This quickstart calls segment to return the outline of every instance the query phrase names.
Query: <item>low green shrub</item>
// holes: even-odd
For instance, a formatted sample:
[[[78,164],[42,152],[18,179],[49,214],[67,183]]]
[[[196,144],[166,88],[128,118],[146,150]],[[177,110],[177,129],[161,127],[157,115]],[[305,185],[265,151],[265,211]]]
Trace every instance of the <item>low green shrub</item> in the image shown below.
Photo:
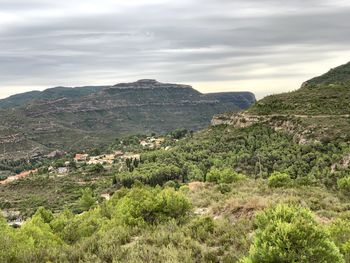
[[[285,187],[291,185],[292,181],[289,175],[285,173],[275,172],[268,178],[268,183],[269,187]]]
[[[337,180],[337,184],[339,189],[346,193],[350,193],[350,176],[346,177],[344,177]]]
[[[220,169],[213,167],[215,168],[211,168],[209,172],[207,174],[206,178],[208,182],[212,182],[224,184],[228,184],[242,180],[246,177],[245,176],[236,172],[229,168],[226,168]]]
[[[345,262],[338,249],[325,230],[315,220],[311,212],[307,209],[295,206],[290,206],[282,204],[267,210],[257,215],[255,223],[257,228],[248,256],[241,261],[246,263],[279,262]]]

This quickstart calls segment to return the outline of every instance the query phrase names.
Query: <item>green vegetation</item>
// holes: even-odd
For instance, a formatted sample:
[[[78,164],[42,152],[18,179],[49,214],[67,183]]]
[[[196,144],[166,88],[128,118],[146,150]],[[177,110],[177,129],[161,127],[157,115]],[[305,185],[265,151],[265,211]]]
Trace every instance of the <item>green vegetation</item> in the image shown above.
[[[271,187],[281,187],[290,186],[292,181],[289,175],[285,173],[275,172],[268,178],[268,185]]]
[[[344,262],[343,258],[338,249],[330,239],[325,230],[319,225],[315,221],[310,211],[300,207],[290,207],[283,204],[259,214],[256,218],[256,222],[257,230],[248,256],[243,262],[261,263],[262,262],[308,262],[311,260],[315,262]]]
[[[347,177],[346,177],[338,179],[337,184],[339,189],[345,192],[346,193],[350,193],[350,176],[349,176]]]
[[[234,182],[236,182],[245,178],[245,176],[236,172],[229,168],[219,169],[218,169],[214,167],[210,169],[210,170],[207,174],[206,179],[208,182],[212,182],[219,183],[228,184]]]
[[[252,263],[269,262],[323,262],[327,263],[350,262],[350,166],[349,121],[347,116],[321,116],[331,114],[349,114],[347,69],[349,65],[345,65],[307,83],[298,92],[269,97],[250,110],[259,114],[283,114],[271,117],[276,122],[264,121],[242,128],[227,125],[215,126],[194,134],[184,129],[178,129],[168,134],[162,146],[154,149],[141,147],[139,141],[146,139],[143,134],[120,137],[107,149],[111,150],[130,151],[129,155],[112,160],[109,164],[68,163],[70,173],[61,175],[48,171],[53,167],[60,167],[73,159],[69,156],[36,164],[40,173],[0,186],[0,206],[12,227],[4,219],[0,218],[0,262],[22,262],[199,262],[225,263],[238,262]],[[123,89],[110,89],[106,92],[112,97],[116,93],[125,92],[125,96],[132,96]],[[311,117],[303,116],[297,120],[287,114],[320,115]],[[20,227],[14,219],[18,219],[18,214],[27,220]],[[104,152],[103,147],[90,150],[96,155]],[[323,136],[317,136],[321,125]],[[296,133],[293,125],[297,125],[300,133]]]
[[[292,92],[269,96],[261,100],[247,111],[253,114],[265,115],[272,114],[301,115],[350,115],[350,62],[346,64],[338,67],[319,77],[314,78],[304,83],[300,89]]]

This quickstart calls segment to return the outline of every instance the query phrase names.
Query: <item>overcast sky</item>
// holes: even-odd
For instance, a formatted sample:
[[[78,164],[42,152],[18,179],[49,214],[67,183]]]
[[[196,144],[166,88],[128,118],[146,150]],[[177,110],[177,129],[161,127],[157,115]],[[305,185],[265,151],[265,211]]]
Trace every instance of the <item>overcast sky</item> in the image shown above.
[[[145,78],[153,78],[163,82],[191,84],[195,88],[203,92],[234,91],[248,90],[253,92],[260,98],[265,95],[297,89],[303,81],[326,71],[330,68],[350,61],[350,0],[163,0],[78,0],[64,1],[42,0],[0,0],[0,97],[5,97],[14,93],[62,85],[67,86],[113,84]]]

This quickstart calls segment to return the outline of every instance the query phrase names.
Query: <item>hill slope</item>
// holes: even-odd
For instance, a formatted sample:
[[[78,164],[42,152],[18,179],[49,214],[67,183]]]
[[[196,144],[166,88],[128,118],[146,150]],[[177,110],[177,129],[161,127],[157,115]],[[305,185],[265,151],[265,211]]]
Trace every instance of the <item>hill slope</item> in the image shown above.
[[[203,94],[186,85],[166,84],[160,83],[154,80],[141,80],[134,83],[123,83],[112,86],[72,88],[60,87],[46,90],[42,92],[32,92],[13,96],[7,99],[0,100],[0,112],[2,119],[0,130],[0,143],[3,147],[3,152],[8,156],[32,155],[37,152],[42,153],[57,149],[74,150],[89,148],[99,145],[108,144],[118,136],[125,134],[154,132],[161,133],[167,132],[180,127],[193,130],[197,130],[207,126],[210,122],[211,117],[215,114],[227,111],[236,111],[248,108],[255,100],[254,94],[247,92],[209,94]]]
[[[328,73],[305,82],[300,89],[292,92],[269,96],[264,98],[256,103],[249,109],[239,114],[232,113],[220,114],[216,116],[212,119],[212,125],[226,124],[237,127],[246,127],[256,123],[264,123],[277,130],[283,130],[295,136],[295,140],[300,143],[307,143],[311,141],[328,141],[333,140],[350,141],[350,63],[331,69]]]
[[[299,90],[292,92],[269,96],[261,100],[252,107],[248,112],[250,113],[262,115],[271,114],[292,114],[315,115],[341,115],[350,114],[350,62],[346,64],[330,70],[328,73],[305,82]]]

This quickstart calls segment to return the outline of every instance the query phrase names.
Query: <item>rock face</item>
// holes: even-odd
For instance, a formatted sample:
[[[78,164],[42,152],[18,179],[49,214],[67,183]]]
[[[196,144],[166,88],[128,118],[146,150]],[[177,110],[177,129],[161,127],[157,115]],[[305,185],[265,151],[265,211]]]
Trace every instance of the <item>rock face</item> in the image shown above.
[[[315,126],[311,127],[303,123],[303,119],[299,116],[273,115],[252,115],[246,112],[227,114],[222,114],[214,116],[211,122],[211,126],[229,125],[235,128],[245,128],[251,126],[255,124],[261,124],[266,125],[277,131],[285,132],[293,136],[295,142],[302,144],[309,144],[307,143],[318,141],[318,139],[311,136],[309,136],[314,134],[314,130],[317,129]]]
[[[0,144],[4,145],[6,155],[15,155],[32,153],[34,148],[38,152],[46,154],[55,150],[75,150],[94,147],[111,143],[116,137],[127,134],[144,133],[165,133],[180,127],[192,130],[197,130],[208,126],[213,115],[224,112],[246,109],[255,102],[254,94],[247,92],[241,92],[202,94],[188,85],[161,83],[155,80],[146,79],[131,83],[122,83],[111,86],[93,86],[73,88],[59,87],[46,90],[42,92],[32,92],[15,95],[0,101],[0,113],[2,118],[0,125]]]
[[[226,114],[216,115],[212,118],[211,123],[212,126],[224,125],[228,125],[232,126],[236,128],[243,128],[248,127],[254,124],[259,123],[265,122],[269,119],[264,116],[261,116],[251,115],[243,113],[238,113],[234,114]]]

